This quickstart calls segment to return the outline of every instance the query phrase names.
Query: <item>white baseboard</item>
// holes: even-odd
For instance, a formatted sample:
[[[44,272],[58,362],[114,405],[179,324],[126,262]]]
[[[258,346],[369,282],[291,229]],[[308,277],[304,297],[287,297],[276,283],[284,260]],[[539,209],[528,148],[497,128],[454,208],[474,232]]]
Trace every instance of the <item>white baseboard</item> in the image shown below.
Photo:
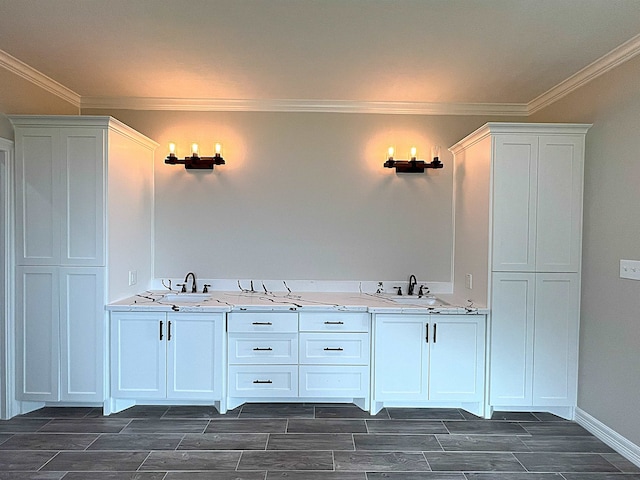
[[[640,467],[640,447],[624,437],[589,414],[577,407],[575,408],[575,421],[599,439],[622,455],[637,466]]]

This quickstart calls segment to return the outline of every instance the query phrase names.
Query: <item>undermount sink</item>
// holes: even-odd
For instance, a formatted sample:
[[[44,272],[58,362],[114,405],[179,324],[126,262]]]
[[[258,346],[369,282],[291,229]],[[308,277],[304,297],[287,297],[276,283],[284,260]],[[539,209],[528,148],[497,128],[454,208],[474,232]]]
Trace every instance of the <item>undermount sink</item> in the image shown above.
[[[167,302],[188,303],[196,303],[204,301],[210,299],[211,295],[208,293],[170,293],[163,295],[162,300]]]
[[[424,296],[420,297],[414,296],[394,296],[389,298],[396,303],[415,305],[430,306],[437,306],[448,305],[447,303],[435,297],[431,296]]]

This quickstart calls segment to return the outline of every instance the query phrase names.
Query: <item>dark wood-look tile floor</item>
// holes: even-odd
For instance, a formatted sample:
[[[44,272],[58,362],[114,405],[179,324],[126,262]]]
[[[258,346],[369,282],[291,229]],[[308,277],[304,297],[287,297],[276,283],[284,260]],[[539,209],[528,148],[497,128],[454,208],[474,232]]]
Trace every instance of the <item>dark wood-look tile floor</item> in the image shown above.
[[[385,409],[374,417],[352,405],[268,404],[247,404],[222,416],[212,407],[140,406],[105,418],[97,408],[46,408],[0,423],[0,480],[36,479],[49,480],[429,480],[640,480],[640,469],[576,424],[548,414],[497,412],[492,420],[483,420],[458,409]]]

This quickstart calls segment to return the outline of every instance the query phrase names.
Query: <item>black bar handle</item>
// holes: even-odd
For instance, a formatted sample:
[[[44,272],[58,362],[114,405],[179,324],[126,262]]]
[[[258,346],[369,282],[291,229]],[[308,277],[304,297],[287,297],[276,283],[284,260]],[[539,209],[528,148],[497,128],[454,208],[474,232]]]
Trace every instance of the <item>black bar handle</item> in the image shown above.
[[[274,383],[270,380],[255,380],[254,379],[253,384],[271,384]]]
[[[342,321],[325,321],[324,324],[329,325],[342,325],[345,323]]]
[[[254,322],[251,324],[256,325],[272,325],[272,322]]]
[[[330,347],[326,347],[325,346],[324,351],[342,351],[345,350],[341,347],[334,348]]]
[[[426,332],[425,337],[426,343],[429,343],[429,323],[426,323]]]
[[[159,324],[159,340],[162,341],[163,339],[163,321],[160,321]]]
[[[434,329],[433,338],[433,342],[436,343],[437,341],[436,336],[437,332],[436,328],[437,330],[437,325],[438,324],[434,323]]]
[[[253,348],[254,351],[271,351],[274,350],[270,347],[264,348],[258,347]]]
[[[170,341],[171,339],[171,321],[168,321],[168,327],[167,340]]]

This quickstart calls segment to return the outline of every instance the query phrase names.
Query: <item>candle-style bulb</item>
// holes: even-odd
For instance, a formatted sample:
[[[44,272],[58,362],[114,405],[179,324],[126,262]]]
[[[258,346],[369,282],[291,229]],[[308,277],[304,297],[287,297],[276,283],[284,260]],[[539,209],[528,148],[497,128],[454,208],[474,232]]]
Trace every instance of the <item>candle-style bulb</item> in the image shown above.
[[[216,143],[215,146],[215,154],[216,156],[220,156],[221,154],[221,148],[222,148],[220,143]]]
[[[175,155],[176,153],[176,147],[175,143],[169,143],[169,154],[171,155]]]
[[[411,147],[410,152],[410,158],[411,160],[415,160],[416,159],[417,151],[416,147]]]
[[[193,143],[192,146],[192,156],[197,157],[198,155],[198,145],[197,143]]]
[[[432,156],[433,160],[439,160],[440,154],[440,146],[436,146],[438,145],[432,147]]]
[[[388,149],[388,158],[392,159],[394,155],[394,147],[390,146]]]

